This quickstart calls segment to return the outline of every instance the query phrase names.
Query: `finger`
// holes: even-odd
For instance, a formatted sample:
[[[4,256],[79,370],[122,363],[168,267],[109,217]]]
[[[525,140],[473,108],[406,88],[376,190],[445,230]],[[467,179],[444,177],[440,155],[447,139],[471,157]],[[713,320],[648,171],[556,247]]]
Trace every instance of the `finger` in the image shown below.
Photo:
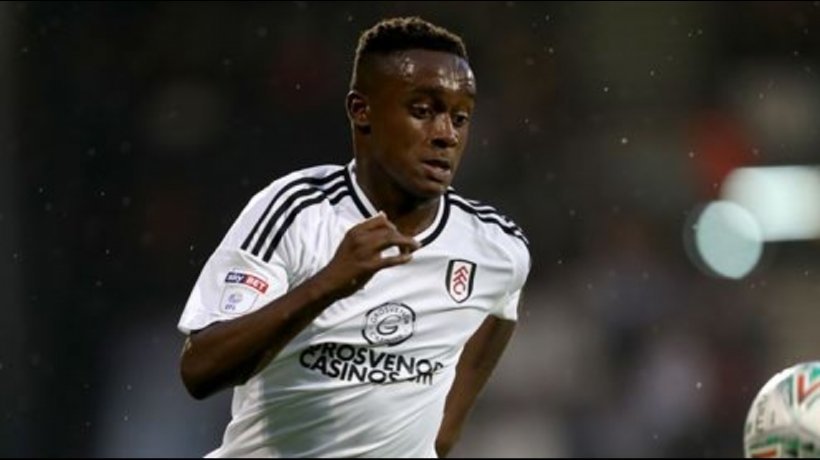
[[[354,226],[352,229],[357,229],[361,231],[368,231],[384,226],[389,223],[390,223],[386,215],[382,210],[379,213]]]
[[[416,251],[421,245],[413,238],[406,236],[395,230],[387,229],[379,229],[371,232],[371,235],[375,250],[380,252],[392,246],[396,246],[399,248],[399,252],[404,253]]]
[[[411,261],[414,255],[407,253],[394,256],[381,258],[377,264],[377,270],[399,265],[405,264]]]

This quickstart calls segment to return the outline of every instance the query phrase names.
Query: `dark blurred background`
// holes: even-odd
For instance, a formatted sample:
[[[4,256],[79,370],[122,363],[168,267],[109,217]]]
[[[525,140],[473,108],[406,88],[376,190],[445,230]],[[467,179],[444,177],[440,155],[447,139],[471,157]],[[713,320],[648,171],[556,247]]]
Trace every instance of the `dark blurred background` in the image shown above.
[[[742,456],[743,419],[759,387],[778,369],[820,356],[820,253],[816,239],[767,244],[758,268],[740,280],[713,276],[688,255],[685,239],[697,207],[718,197],[722,180],[738,166],[818,164],[820,2],[570,3],[509,2],[271,3],[0,3],[0,390],[0,456],[200,456],[218,445],[229,414],[229,392],[199,403],[183,392],[176,365],[183,338],[175,326],[198,272],[248,199],[272,180],[296,168],[349,161],[352,154],[343,103],[358,33],[386,15],[420,15],[464,36],[480,91],[468,153],[455,185],[462,194],[495,204],[524,228],[531,242],[533,265],[517,335],[472,416],[455,456]]]

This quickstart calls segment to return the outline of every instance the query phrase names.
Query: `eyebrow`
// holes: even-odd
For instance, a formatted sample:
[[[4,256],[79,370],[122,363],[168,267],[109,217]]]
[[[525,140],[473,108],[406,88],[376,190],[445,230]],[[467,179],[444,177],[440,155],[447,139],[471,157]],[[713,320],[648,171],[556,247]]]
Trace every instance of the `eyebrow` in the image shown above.
[[[445,93],[446,89],[442,86],[438,85],[426,85],[424,86],[419,86],[413,89],[412,93],[416,94],[420,94],[427,95],[435,97],[440,96]],[[470,99],[475,100],[476,96],[476,92],[471,86],[467,86],[466,92]]]

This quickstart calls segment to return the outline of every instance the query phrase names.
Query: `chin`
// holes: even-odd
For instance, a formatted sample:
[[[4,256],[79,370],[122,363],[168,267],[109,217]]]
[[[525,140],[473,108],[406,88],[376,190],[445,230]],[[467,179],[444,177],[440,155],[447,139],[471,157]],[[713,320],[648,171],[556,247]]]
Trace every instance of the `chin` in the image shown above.
[[[427,182],[416,187],[413,194],[420,198],[420,199],[427,200],[437,199],[446,193],[449,186],[449,184],[425,181]]]

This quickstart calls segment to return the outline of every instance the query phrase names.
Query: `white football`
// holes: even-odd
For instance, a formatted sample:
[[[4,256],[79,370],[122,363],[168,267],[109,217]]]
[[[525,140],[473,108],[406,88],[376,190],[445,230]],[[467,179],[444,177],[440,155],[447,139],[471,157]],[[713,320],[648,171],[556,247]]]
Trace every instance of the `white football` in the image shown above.
[[[746,458],[820,458],[820,361],[799,364],[779,372],[766,383],[757,395],[752,404],[747,417],[744,432],[744,453]]]

